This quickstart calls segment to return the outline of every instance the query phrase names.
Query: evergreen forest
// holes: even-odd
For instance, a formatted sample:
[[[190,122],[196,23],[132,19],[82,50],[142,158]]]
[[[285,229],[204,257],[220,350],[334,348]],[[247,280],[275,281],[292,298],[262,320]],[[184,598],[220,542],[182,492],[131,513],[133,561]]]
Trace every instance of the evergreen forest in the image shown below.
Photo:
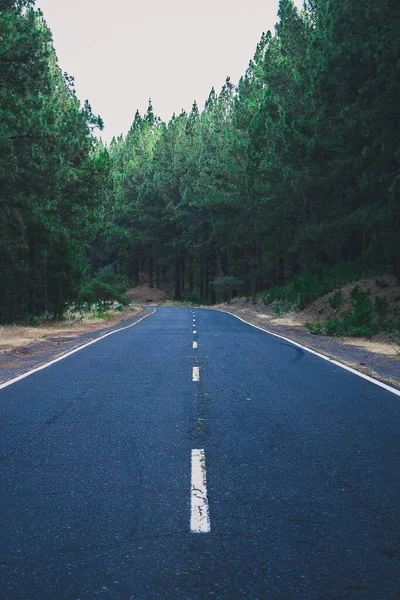
[[[328,269],[395,273],[400,284],[400,3],[396,0],[307,0],[300,12],[290,0],[280,0],[275,32],[262,34],[248,67],[237,85],[228,77],[219,90],[212,89],[202,108],[194,102],[191,111],[173,115],[167,124],[159,118],[150,100],[146,114],[136,113],[129,131],[105,146],[93,133],[104,126],[100,117],[94,114],[88,101],[82,104],[76,96],[73,78],[60,70],[48,26],[32,0],[0,0],[0,323],[21,322],[41,313],[60,317],[67,306],[90,299],[96,291],[136,285],[144,273],[150,286],[167,290],[175,299],[210,304],[239,295],[251,296],[295,280],[300,287],[310,273],[321,280]]]

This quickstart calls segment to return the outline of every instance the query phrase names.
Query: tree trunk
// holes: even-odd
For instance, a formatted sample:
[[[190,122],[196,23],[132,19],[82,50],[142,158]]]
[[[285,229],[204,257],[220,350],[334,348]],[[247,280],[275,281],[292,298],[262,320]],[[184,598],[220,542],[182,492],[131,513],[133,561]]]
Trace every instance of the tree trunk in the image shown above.
[[[55,296],[53,312],[53,316],[54,320],[58,320],[61,315],[62,311],[61,302],[61,295],[59,290],[57,290]]]
[[[215,289],[213,284],[217,271],[217,255],[215,251],[214,251],[210,259],[210,280],[211,284],[210,299],[211,304],[215,304],[216,302],[216,296]]]
[[[185,290],[185,274],[184,276],[185,270],[185,261],[183,257],[181,260],[181,286],[182,294],[184,294]]]
[[[181,292],[181,262],[180,257],[176,257],[175,262],[175,300],[181,300],[182,297]]]
[[[194,284],[193,261],[193,258],[190,258],[189,267],[189,273],[188,280],[189,290],[191,294],[193,292]]]
[[[201,260],[200,275],[200,297],[202,301],[204,300],[205,296],[205,272],[203,259]]]
[[[156,284],[156,288],[159,289],[160,289],[161,284],[160,281],[160,268],[157,260],[156,263],[155,272]]]
[[[205,263],[205,291],[205,298],[207,303],[208,303],[210,298],[209,297],[209,257],[207,257]]]
[[[228,276],[229,275],[228,262],[228,252],[226,251],[222,251],[221,254],[221,268],[224,276]]]
[[[152,288],[154,287],[153,278],[153,258],[151,255],[149,258],[148,265],[149,283],[149,287]]]
[[[134,282],[135,287],[136,286],[139,284],[140,276],[140,255],[136,255],[135,260]]]
[[[395,243],[395,251],[393,269],[394,274],[396,278],[397,285],[400,285],[400,242],[398,239]]]

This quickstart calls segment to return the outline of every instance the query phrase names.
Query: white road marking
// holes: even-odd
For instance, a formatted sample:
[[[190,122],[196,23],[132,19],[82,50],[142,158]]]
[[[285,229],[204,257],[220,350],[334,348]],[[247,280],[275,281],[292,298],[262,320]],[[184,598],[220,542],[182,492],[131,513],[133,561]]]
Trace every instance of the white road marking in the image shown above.
[[[195,330],[193,330],[193,334],[196,334],[198,332]]]
[[[198,342],[194,341],[193,344],[193,349],[197,349],[198,347]]]
[[[199,382],[200,380],[200,367],[193,367],[192,374],[192,381],[195,382]]]
[[[192,533],[207,533],[211,531],[210,522],[206,480],[206,470],[204,449],[193,449],[191,455],[191,511],[190,528]]]
[[[78,347],[47,363],[27,372],[16,377],[0,385],[0,390],[9,386],[33,374],[50,366],[95,343],[109,336],[119,332],[130,328],[136,325],[141,321],[157,312],[155,308],[152,312],[144,316],[134,323],[125,327],[120,328],[116,330],[109,332],[102,336]]]
[[[379,386],[400,397],[400,390],[394,388],[352,368],[331,358],[298,343],[290,339],[255,325],[228,311],[224,311],[220,309],[208,309],[211,310],[216,310],[228,314],[257,329],[275,337],[277,337],[286,341],[295,346],[299,347],[305,351],[315,355],[360,377]]]

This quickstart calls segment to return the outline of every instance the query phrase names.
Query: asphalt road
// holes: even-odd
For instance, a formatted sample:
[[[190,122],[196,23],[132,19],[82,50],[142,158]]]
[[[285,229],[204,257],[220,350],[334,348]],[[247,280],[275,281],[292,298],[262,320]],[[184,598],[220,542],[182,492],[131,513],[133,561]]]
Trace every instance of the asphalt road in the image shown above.
[[[217,599],[400,599],[400,440],[400,397],[281,339],[266,334],[225,313],[199,309],[162,308],[135,326],[110,336],[0,391],[1,517],[0,554],[0,600],[26,599],[85,600],[97,599],[148,600],[158,598],[190,600]],[[192,483],[192,450],[204,449],[199,485]],[[199,532],[192,530],[197,493],[204,508]]]

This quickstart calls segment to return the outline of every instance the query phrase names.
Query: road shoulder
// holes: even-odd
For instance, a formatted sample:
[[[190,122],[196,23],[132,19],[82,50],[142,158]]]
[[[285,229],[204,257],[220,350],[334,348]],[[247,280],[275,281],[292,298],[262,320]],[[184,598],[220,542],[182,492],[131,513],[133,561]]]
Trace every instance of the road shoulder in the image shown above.
[[[258,313],[250,308],[237,308],[230,306],[219,305],[218,309],[238,317],[266,331],[280,335],[328,357],[395,388],[400,390],[400,356],[389,356],[349,344],[341,339],[322,336],[311,335],[305,327],[280,324],[268,322]]]
[[[37,368],[62,356],[82,346],[113,332],[130,326],[134,324],[145,316],[152,314],[154,309],[148,308],[142,308],[135,316],[108,327],[78,334],[73,339],[60,340],[59,342],[52,340],[51,341],[45,340],[27,346],[24,352],[0,352],[0,384],[4,383]]]

